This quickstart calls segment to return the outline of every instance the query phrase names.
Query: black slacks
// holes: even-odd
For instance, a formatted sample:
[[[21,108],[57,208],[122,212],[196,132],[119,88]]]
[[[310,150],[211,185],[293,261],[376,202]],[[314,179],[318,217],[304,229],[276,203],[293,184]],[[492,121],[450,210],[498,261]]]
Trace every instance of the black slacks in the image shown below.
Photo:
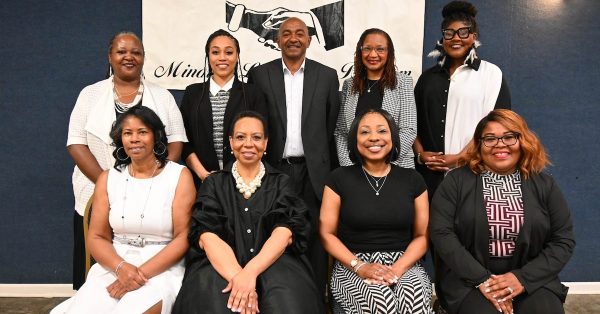
[[[319,219],[321,202],[317,196],[310,180],[306,163],[304,162],[290,164],[286,160],[282,160],[276,167],[291,177],[290,178],[295,193],[304,201],[308,208],[310,214],[311,230],[311,236],[309,240],[309,246],[307,254],[313,269],[315,284],[324,305],[327,287],[328,256],[323,247],[320,241],[319,232]]]

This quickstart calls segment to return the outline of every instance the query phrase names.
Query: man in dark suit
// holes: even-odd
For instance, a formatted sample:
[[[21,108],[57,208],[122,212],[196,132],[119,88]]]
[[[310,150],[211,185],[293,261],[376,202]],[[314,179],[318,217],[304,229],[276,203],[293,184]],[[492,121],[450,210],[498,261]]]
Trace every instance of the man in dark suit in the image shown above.
[[[318,233],[319,212],[325,180],[337,161],[333,139],[333,134],[339,110],[339,85],[336,70],[304,57],[311,40],[306,24],[298,18],[289,18],[282,23],[279,29],[277,43],[282,52],[282,57],[250,70],[248,74],[248,82],[255,84],[264,92],[269,107],[269,141],[267,149],[267,159],[270,164],[290,175],[294,189],[306,203],[311,214],[312,234],[309,244],[308,254],[315,274],[315,281],[321,295],[325,294],[327,275],[327,256],[320,243]]]

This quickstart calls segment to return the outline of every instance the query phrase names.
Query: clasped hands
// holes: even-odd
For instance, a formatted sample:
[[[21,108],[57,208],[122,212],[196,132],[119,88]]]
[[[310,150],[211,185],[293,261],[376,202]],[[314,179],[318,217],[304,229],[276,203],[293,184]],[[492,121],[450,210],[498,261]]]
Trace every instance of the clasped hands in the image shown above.
[[[387,266],[379,263],[367,263],[359,268],[356,274],[361,278],[368,284],[376,284],[388,286],[398,283],[399,278],[396,274],[391,266]]]
[[[246,269],[241,269],[237,274],[233,276],[226,287],[221,291],[224,293],[230,293],[227,304],[227,308],[231,309],[232,312],[239,312],[243,314],[252,314],[259,313],[258,302],[258,295],[256,291],[256,283],[257,275]]]
[[[491,302],[498,311],[504,314],[514,314],[512,301],[515,297],[524,292],[525,289],[517,278],[513,273],[509,272],[501,275],[493,275],[481,285],[479,287],[480,292]]]
[[[128,263],[124,263],[122,267],[119,269],[117,279],[111,284],[106,288],[110,296],[117,299],[121,299],[127,292],[136,290],[145,284],[148,280],[145,274],[137,267],[133,265]]]
[[[427,168],[433,171],[438,171],[443,172],[448,171],[458,166],[459,166],[459,154],[445,154],[441,152],[433,152],[425,151],[421,153],[420,158],[423,164],[427,166]]]

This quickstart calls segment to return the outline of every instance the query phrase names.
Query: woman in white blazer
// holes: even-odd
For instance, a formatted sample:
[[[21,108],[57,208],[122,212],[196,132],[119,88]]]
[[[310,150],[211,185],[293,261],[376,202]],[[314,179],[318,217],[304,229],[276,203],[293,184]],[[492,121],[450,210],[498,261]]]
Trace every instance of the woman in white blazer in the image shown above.
[[[165,89],[144,80],[141,75],[144,59],[144,48],[140,39],[133,32],[120,32],[111,39],[108,51],[109,69],[110,77],[84,88],[80,93],[70,118],[67,143],[67,149],[75,164],[72,180],[75,199],[74,231],[73,285],[76,290],[85,282],[85,249],[83,235],[82,220],[86,206],[91,198],[97,178],[105,170],[109,169],[114,163],[111,145],[112,141],[109,134],[116,117],[133,106],[140,103],[156,112],[165,125],[168,142],[169,160],[179,161],[183,143],[187,141],[181,114],[172,95]]]

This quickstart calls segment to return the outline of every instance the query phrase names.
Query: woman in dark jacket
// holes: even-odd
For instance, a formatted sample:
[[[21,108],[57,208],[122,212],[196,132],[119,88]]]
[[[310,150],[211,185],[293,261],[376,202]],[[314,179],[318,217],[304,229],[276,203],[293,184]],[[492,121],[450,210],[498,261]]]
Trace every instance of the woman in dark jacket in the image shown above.
[[[552,177],[542,172],[548,161],[543,146],[521,117],[510,110],[500,109],[491,112],[479,122],[467,152],[466,166],[449,173],[439,187],[431,205],[430,236],[436,248],[436,290],[443,306],[451,313],[539,313],[564,313],[563,305],[568,288],[561,284],[558,275],[570,258],[575,246],[570,210],[560,190]]]
[[[173,313],[201,313],[222,314],[236,312],[251,314],[262,313],[285,313],[289,314],[312,313],[322,313],[317,291],[311,275],[310,263],[304,254],[307,248],[310,226],[306,205],[293,193],[289,176],[260,161],[267,146],[267,129],[264,118],[253,112],[241,112],[234,120],[229,140],[236,161],[208,177],[199,190],[192,216],[192,222],[189,235],[190,249],[186,262],[186,271],[181,288],[173,309]]]
[[[267,117],[267,108],[261,93],[252,86],[241,82],[238,78],[239,57],[240,49],[237,39],[224,30],[218,30],[209,36],[205,48],[206,60],[210,63],[207,76],[209,80],[202,83],[192,84],[186,88],[182,101],[181,110],[189,142],[185,144],[182,154],[182,158],[193,173],[195,182],[197,187],[211,173],[222,168],[233,159],[228,141],[229,127],[234,116],[238,113],[245,110],[254,110]]]

